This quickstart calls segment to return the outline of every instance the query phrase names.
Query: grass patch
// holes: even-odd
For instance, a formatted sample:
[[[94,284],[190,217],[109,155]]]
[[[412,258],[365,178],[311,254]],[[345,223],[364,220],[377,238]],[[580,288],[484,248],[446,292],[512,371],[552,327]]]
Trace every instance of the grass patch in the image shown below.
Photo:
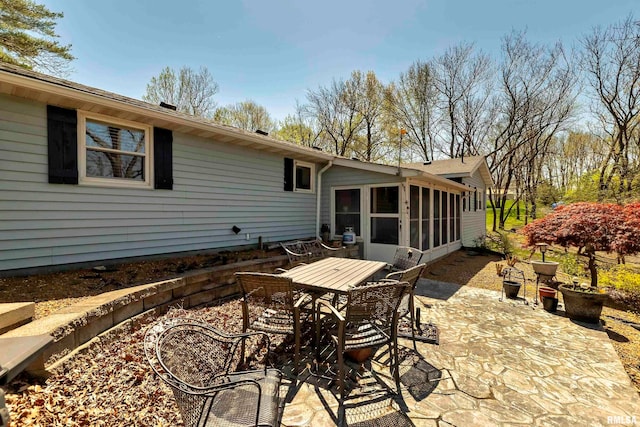
[[[517,207],[513,200],[507,200],[506,203],[505,212],[509,212],[506,219],[504,229],[507,230],[518,229],[524,226],[525,210],[525,206],[524,202],[519,202],[518,205],[520,209],[520,217],[517,216]],[[487,208],[486,223],[487,229],[492,229],[493,225],[493,220],[494,214],[492,206],[489,202]],[[496,215],[500,215],[500,210],[496,208]],[[497,220],[495,225],[499,226],[499,220]]]

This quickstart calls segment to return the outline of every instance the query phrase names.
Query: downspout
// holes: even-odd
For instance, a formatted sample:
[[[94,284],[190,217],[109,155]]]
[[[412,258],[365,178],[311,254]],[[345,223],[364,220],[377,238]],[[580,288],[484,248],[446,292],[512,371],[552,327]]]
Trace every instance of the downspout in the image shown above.
[[[332,160],[330,160],[327,165],[326,165],[318,172],[316,189],[317,187],[316,198],[317,196],[316,203],[316,235],[318,239],[321,239],[320,230],[321,202],[321,196],[322,190],[321,192],[322,177],[323,173],[330,168],[333,164]]]

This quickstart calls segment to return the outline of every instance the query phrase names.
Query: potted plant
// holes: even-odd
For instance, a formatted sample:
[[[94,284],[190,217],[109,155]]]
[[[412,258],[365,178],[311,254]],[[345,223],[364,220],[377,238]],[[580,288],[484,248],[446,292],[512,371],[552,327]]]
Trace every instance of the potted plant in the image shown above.
[[[579,248],[578,254],[587,258],[591,284],[578,285],[577,281],[571,284],[561,284],[559,289],[563,296],[567,316],[572,319],[593,323],[599,322],[602,307],[608,295],[597,286],[598,282],[596,259],[596,251],[616,252],[620,255],[640,253],[640,242],[637,237],[640,233],[640,202],[625,206],[614,204],[583,202],[559,207],[550,214],[527,225],[521,231],[526,237],[526,246],[532,246],[539,242],[550,244],[558,244],[564,247],[572,246]]]
[[[328,243],[330,238],[330,226],[327,224],[322,224],[320,230],[322,240],[326,243]]]

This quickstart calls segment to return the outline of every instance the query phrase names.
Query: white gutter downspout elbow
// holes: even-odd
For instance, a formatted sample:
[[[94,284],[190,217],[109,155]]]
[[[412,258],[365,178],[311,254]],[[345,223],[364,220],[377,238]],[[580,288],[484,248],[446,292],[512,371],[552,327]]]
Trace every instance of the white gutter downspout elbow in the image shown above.
[[[327,170],[333,165],[333,161],[331,159],[318,173],[317,179],[316,204],[316,228],[317,238],[321,240],[320,230],[321,202],[321,194],[322,174]]]

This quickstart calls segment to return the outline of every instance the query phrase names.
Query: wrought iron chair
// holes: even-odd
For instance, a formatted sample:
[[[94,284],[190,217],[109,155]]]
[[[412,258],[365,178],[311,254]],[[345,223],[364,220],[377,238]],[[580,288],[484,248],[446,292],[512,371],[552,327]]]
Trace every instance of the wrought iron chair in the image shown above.
[[[292,279],[278,275],[253,272],[239,272],[235,274],[241,289],[243,296],[241,300],[243,315],[243,332],[251,330],[277,334],[293,335],[295,348],[294,353],[294,374],[298,372],[300,358],[301,324],[302,309],[313,300],[309,295],[294,290]],[[309,310],[310,316],[313,316],[313,306]]]
[[[251,336],[262,335],[268,341],[268,335],[257,332],[246,334],[230,335],[217,330],[206,323],[186,318],[169,318],[156,323],[147,330],[144,341],[144,349],[147,359],[155,373],[172,389],[185,426],[189,427],[212,426],[278,426],[281,410],[279,394],[281,374],[277,369],[267,368],[248,371],[236,371],[243,356],[239,354],[240,343]]]
[[[390,273],[382,280],[385,281],[390,280],[396,282],[407,282],[410,286],[407,293],[403,297],[398,309],[399,315],[399,321],[407,317],[410,318],[411,331],[414,348],[417,352],[415,337],[416,322],[415,315],[416,311],[415,306],[415,291],[417,283],[426,267],[426,263],[422,263],[414,267],[401,271]]]
[[[342,248],[333,248],[326,245],[316,238],[315,240],[280,243],[281,247],[285,250],[289,260],[289,266],[292,267],[319,259],[323,258],[339,251]]]
[[[407,292],[410,285],[406,283],[386,281],[381,283],[373,282],[366,285],[353,288],[348,293],[346,304],[341,311],[325,300],[318,300],[316,312],[318,317],[316,324],[316,358],[320,361],[320,348],[319,344],[321,327],[320,317],[321,313],[327,313],[325,320],[331,321],[330,327],[325,328],[337,350],[338,374],[338,387],[341,398],[345,397],[345,367],[344,358],[345,352],[388,344],[390,355],[389,360],[391,364],[390,369],[393,373],[399,395],[400,393],[399,361],[397,343],[397,335],[398,307],[403,296]]]
[[[396,250],[392,264],[389,264],[386,269],[391,272],[402,271],[417,266],[419,263],[424,253],[420,250],[415,248],[404,246],[398,246]]]

